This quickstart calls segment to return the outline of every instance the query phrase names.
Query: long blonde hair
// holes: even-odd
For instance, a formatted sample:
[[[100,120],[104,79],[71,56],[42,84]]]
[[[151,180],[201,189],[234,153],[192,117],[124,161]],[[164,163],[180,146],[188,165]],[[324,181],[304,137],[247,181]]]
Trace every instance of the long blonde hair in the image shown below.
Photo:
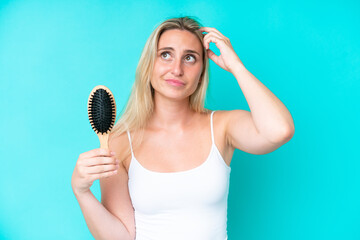
[[[138,130],[143,131],[154,110],[154,90],[150,83],[150,78],[151,78],[158,47],[158,42],[162,34],[166,31],[172,29],[186,30],[196,35],[203,46],[203,67],[198,86],[194,93],[189,98],[189,107],[193,110],[200,113],[207,113],[210,111],[204,108],[206,93],[209,81],[209,62],[207,54],[202,42],[204,36],[199,29],[201,26],[198,20],[195,20],[194,17],[185,16],[185,17],[170,18],[159,24],[151,34],[146,43],[143,50],[136,70],[135,79],[126,107],[127,108],[123,108],[116,123],[111,131],[111,136],[114,137],[119,136],[128,130],[131,132]],[[134,149],[141,144],[142,136],[135,141],[132,141]],[[124,154],[124,159],[131,154],[129,149],[128,154]]]

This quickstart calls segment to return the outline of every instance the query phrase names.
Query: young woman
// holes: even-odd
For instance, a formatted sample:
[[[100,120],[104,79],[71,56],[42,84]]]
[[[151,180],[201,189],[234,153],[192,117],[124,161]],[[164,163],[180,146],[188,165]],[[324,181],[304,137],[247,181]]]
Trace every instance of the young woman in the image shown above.
[[[126,108],[114,127],[109,138],[109,150],[96,149],[80,154],[72,179],[72,186],[90,231],[96,239],[143,239],[222,240],[227,239],[227,201],[231,168],[230,164],[235,148],[253,154],[265,154],[273,151],[290,140],[294,133],[294,124],[290,113],[278,98],[247,70],[235,52],[229,40],[215,28],[203,27],[194,19],[189,17],[167,19],[155,29],[147,41],[142,53],[136,73],[136,79]],[[209,58],[219,66],[234,75],[249,105],[251,112],[243,110],[223,111],[211,111],[203,107],[209,79]],[[101,204],[94,196],[89,189],[95,179],[100,179],[101,195]],[[220,49],[220,56],[215,55],[208,47],[211,41]]]

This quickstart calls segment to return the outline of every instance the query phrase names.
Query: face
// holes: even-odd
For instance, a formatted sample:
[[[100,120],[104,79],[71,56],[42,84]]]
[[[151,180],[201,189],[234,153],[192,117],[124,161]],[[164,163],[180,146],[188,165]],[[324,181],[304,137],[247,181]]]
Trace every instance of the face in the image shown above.
[[[202,71],[203,63],[202,59],[203,55],[203,48],[202,44],[196,36],[188,31],[184,30],[172,29],[164,32],[161,36],[159,40],[156,59],[155,60],[151,83],[155,91],[155,95],[158,94],[170,98],[183,99],[189,97],[197,89]]]

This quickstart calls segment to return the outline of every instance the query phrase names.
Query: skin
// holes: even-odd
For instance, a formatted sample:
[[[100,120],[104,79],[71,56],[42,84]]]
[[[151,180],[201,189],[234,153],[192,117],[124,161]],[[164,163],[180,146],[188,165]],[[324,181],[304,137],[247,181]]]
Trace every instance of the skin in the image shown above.
[[[217,111],[213,116],[214,142],[225,162],[229,166],[235,148],[254,154],[265,154],[273,151],[288,141],[294,133],[294,124],[290,113],[277,97],[246,69],[234,51],[228,39],[214,28],[203,27],[199,30],[207,32],[202,42],[188,32],[177,30],[170,30],[161,36],[159,49],[163,47],[173,47],[169,57],[158,54],[151,82],[155,90],[155,111],[144,134],[144,140],[140,147],[134,151],[134,155],[141,165],[149,170],[159,172],[179,172],[189,170],[201,165],[209,154],[211,145],[210,124],[210,114],[200,114],[192,112],[188,106],[189,96],[195,91],[201,72],[202,63],[190,64],[192,58],[186,56],[184,49],[192,49],[200,53],[203,47],[207,49],[206,53],[210,59],[223,69],[232,73],[237,81],[249,105],[251,112],[239,109],[230,111]],[[104,217],[104,222],[112,224],[108,229],[113,231],[118,230],[118,236],[127,234],[120,222],[124,224],[130,235],[129,239],[134,239],[136,234],[134,211],[129,193],[127,172],[132,156],[122,162],[123,167],[118,168],[119,172],[111,171],[113,177],[107,178],[110,171],[115,169],[115,157],[92,157],[107,153],[104,149],[96,149],[84,155],[80,155],[73,179],[75,186],[89,188],[89,179],[92,181],[101,177],[101,202],[106,210],[100,206],[93,195],[89,195],[90,191],[81,197],[77,195],[81,206],[97,210],[97,215]],[[115,155],[122,159],[121,154],[130,148],[126,133],[109,143],[109,148],[120,155]],[[174,87],[164,81],[168,78],[180,79],[186,83],[184,87]],[[221,53],[218,57],[209,48],[209,42],[215,43]],[[132,139],[137,138],[137,132],[132,132]],[[99,218],[92,213],[93,219]],[[109,172],[100,172],[107,169]]]
[[[189,109],[189,98],[196,89],[200,79],[202,67],[202,49],[206,48],[206,53],[210,59],[223,69],[233,74],[243,92],[251,111],[242,110],[218,111],[214,114],[213,123],[215,144],[227,165],[229,166],[235,149],[239,149],[252,154],[265,154],[275,150],[290,140],[294,133],[294,124],[291,115],[283,103],[263,84],[252,74],[247,70],[235,52],[228,38],[221,34],[217,29],[209,27],[199,28],[205,35],[201,43],[196,36],[186,30],[168,30],[159,38],[158,54],[155,61],[151,83],[154,89],[155,105],[154,113],[149,121],[144,133],[144,142],[134,153],[137,160],[147,169],[158,172],[172,172],[185,171],[201,165],[206,160],[211,148],[210,115],[197,113]],[[175,87],[164,81],[168,78],[182,80],[186,84],[181,87]],[[222,55],[217,56],[209,47],[210,42],[214,42]],[[128,170],[131,159],[131,156],[123,161],[124,167]],[[192,58],[185,50],[189,49],[198,52],[200,56],[194,54]],[[171,47],[168,53],[164,53],[163,47]],[[132,138],[136,138],[138,133],[132,133]],[[193,57],[198,59],[193,63]]]
[[[188,31],[173,29],[163,33],[159,39],[158,50],[151,80],[154,91],[155,106],[153,114],[144,133],[144,141],[140,148],[134,152],[136,159],[147,169],[158,172],[170,172],[185,171],[198,166],[202,164],[210,153],[211,145],[210,114],[202,114],[192,111],[189,107],[189,98],[194,92],[198,86],[203,66],[202,56],[204,45],[196,36]],[[214,115],[214,129],[216,137],[215,140],[220,151],[225,155],[227,164],[230,165],[230,161],[233,151],[230,147],[226,148],[225,136],[223,133],[223,127],[218,119],[215,124],[215,113]],[[183,81],[186,85],[179,87],[170,85],[165,79],[175,79]],[[126,169],[128,170],[131,159],[127,158],[123,163]],[[132,138],[136,138],[136,132],[132,134]],[[191,50],[197,53],[190,53],[185,51]],[[162,49],[170,46],[172,49]]]
[[[202,54],[203,49],[201,43],[195,35],[187,31],[181,30],[168,30],[161,35],[159,42],[157,57],[155,63],[151,80],[151,84],[155,91],[154,97],[155,101],[155,106],[154,113],[149,122],[149,126],[174,132],[183,131],[196,113],[190,110],[189,105],[189,97],[196,89],[198,85],[203,65]],[[166,82],[165,79],[177,79],[186,83],[183,87],[179,87],[173,86]],[[198,52],[198,54],[184,52],[188,49]],[[160,50],[166,47],[171,47],[175,50]]]

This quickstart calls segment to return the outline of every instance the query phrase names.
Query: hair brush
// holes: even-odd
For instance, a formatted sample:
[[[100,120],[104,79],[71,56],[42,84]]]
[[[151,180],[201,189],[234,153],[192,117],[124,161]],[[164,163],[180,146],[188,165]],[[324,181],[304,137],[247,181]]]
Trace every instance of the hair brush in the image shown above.
[[[98,136],[100,141],[100,148],[108,149],[108,138],[112,128],[114,125],[116,117],[116,105],[115,100],[111,91],[106,87],[102,85],[97,85],[99,86],[94,87],[89,96],[88,101],[88,114],[90,123],[93,129]]]

